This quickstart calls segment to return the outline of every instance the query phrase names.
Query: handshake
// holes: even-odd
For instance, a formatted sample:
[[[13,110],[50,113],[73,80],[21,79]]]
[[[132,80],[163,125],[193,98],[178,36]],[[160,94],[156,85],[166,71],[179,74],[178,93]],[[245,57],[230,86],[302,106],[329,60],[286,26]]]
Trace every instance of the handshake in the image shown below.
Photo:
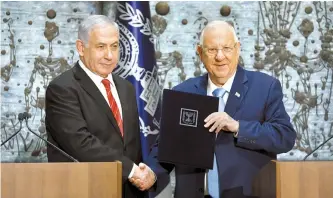
[[[143,163],[140,163],[139,166],[136,166],[133,174],[129,181],[139,189],[142,191],[147,190],[155,183],[156,179],[157,179],[155,174],[150,168],[150,167]]]

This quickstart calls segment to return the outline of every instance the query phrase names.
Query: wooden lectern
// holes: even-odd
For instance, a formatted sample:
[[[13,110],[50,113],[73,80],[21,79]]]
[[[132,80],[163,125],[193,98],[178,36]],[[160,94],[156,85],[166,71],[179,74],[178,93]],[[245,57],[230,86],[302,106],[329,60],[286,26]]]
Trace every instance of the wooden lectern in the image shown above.
[[[122,198],[122,171],[121,162],[95,162],[93,163],[1,163],[1,197],[6,198]]]
[[[333,198],[333,161],[272,161],[263,168],[258,175],[253,184],[253,195],[262,198]]]

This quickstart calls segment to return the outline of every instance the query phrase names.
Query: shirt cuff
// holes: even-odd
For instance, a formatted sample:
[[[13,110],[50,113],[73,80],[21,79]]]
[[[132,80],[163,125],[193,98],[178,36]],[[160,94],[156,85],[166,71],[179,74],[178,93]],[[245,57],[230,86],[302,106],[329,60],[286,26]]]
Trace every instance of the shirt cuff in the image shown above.
[[[235,134],[234,132],[234,137],[237,138],[238,136],[238,130]]]
[[[138,166],[134,163],[133,162],[133,166],[131,171],[128,177],[128,178],[132,178],[133,174],[134,174],[135,170]]]
[[[238,126],[238,131],[233,134],[236,139],[238,136],[240,126],[239,128]],[[239,121],[238,122],[239,124]]]
[[[156,176],[155,172],[152,171],[155,177],[154,180],[153,184],[155,184],[155,183],[157,180],[157,174]]]

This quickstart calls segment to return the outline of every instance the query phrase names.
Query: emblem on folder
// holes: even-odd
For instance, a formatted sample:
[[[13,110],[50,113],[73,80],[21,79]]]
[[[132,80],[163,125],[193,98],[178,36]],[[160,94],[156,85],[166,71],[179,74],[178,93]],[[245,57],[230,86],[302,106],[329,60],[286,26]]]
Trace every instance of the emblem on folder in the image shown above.
[[[197,127],[198,112],[199,111],[190,109],[182,108],[181,107],[180,116],[180,125],[188,126],[193,127]]]

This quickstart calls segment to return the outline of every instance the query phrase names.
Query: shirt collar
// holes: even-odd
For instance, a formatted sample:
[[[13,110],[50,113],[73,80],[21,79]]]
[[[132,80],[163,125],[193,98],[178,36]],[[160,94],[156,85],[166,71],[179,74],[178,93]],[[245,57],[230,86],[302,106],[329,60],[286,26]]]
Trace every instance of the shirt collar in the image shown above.
[[[217,86],[212,82],[212,81],[209,76],[208,74],[207,94],[207,95],[211,96],[213,95],[212,92],[217,88],[221,88]],[[235,76],[235,75],[237,71],[226,81],[226,83],[221,87],[224,89],[229,93],[231,89]]]
[[[86,67],[84,64],[81,60],[79,60],[79,64],[80,66],[86,73],[97,86],[101,83],[104,78],[96,74]],[[107,76],[106,80],[107,78],[110,82],[112,87],[113,85],[114,87],[114,83],[113,78],[111,73]]]

